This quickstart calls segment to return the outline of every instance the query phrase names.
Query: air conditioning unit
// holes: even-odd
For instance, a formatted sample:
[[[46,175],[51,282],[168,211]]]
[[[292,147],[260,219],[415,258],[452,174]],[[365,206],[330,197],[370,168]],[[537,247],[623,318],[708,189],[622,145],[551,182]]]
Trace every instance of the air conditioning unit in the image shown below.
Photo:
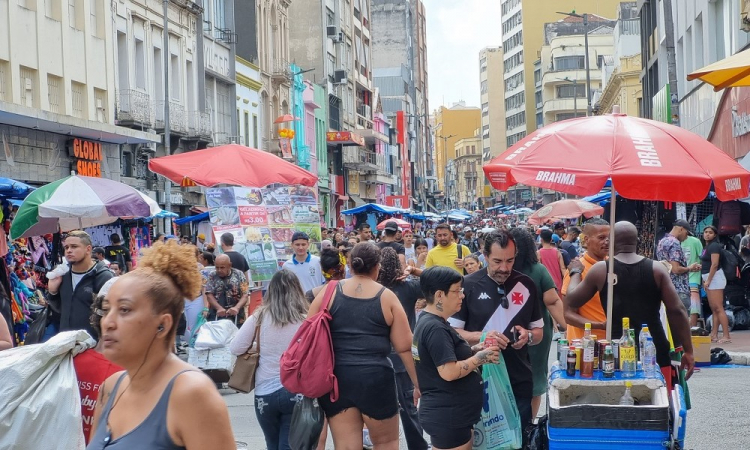
[[[337,38],[339,34],[339,30],[338,27],[334,26],[327,26],[327,36],[333,38],[333,39]]]
[[[333,83],[336,84],[342,84],[346,83],[347,79],[347,71],[345,70],[335,70],[333,76]]]

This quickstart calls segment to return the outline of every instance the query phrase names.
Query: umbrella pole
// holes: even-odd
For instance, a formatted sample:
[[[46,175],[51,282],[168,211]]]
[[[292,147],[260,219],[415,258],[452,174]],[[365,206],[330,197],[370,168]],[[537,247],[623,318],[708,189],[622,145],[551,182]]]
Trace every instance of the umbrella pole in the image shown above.
[[[612,321],[613,299],[613,290],[615,282],[614,267],[615,228],[616,192],[614,188],[614,184],[613,183],[611,188],[610,213],[610,239],[608,255],[607,292],[607,308],[606,315],[607,319],[606,326],[606,339],[611,341],[612,337]]]

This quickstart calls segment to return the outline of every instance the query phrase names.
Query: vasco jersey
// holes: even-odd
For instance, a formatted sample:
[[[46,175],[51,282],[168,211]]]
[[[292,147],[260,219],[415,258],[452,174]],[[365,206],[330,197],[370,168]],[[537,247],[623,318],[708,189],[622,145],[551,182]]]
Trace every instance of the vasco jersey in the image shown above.
[[[452,326],[473,332],[480,331],[499,331],[507,336],[511,335],[510,330],[518,324],[526,329],[542,328],[544,324],[534,282],[528,277],[514,270],[504,283],[497,283],[487,275],[487,267],[464,278],[464,299],[460,311],[448,321]],[[502,353],[507,366],[514,393],[517,397],[532,398],[532,389],[531,365],[528,354],[528,345],[516,350],[509,345]],[[502,295],[507,298],[507,308],[503,307]]]

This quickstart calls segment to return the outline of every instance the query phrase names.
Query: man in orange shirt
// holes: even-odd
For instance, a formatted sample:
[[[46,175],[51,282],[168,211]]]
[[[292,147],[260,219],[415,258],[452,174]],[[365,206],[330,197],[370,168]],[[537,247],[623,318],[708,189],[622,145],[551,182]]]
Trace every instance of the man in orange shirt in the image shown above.
[[[595,218],[587,221],[583,228],[583,245],[587,250],[580,260],[582,268],[572,264],[569,273],[565,275],[561,291],[563,297],[564,313],[567,326],[567,338],[570,342],[574,339],[582,339],[584,324],[588,322],[592,324],[592,333],[596,335],[598,339],[605,339],[606,333],[606,315],[602,307],[598,293],[579,309],[570,308],[565,300],[570,282],[570,271],[580,271],[582,279],[586,277],[587,272],[595,263],[605,260],[608,254],[610,244],[609,239],[610,225],[605,219]]]

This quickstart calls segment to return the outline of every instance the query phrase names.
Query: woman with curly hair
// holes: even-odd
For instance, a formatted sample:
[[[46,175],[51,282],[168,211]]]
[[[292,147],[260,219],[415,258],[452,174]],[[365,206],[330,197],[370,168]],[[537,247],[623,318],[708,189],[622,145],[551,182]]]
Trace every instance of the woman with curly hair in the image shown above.
[[[541,404],[541,397],[546,391],[548,371],[548,359],[552,341],[553,330],[552,315],[560,328],[564,328],[563,304],[558,294],[554,280],[545,266],[539,262],[536,245],[533,236],[527,231],[521,228],[513,228],[508,231],[514,237],[517,253],[514,269],[526,275],[532,279],[539,293],[537,297],[541,302],[540,307],[544,321],[544,333],[542,341],[537,345],[529,347],[529,354],[532,366],[533,389],[532,408],[532,419],[536,416]]]
[[[378,282],[386,288],[390,289],[398,298],[406,313],[410,328],[413,332],[416,320],[416,311],[417,303],[425,303],[419,279],[409,280],[404,280],[399,259],[395,249],[386,247],[381,250],[380,270]],[[414,386],[410,379],[405,367],[398,355],[393,350],[389,356],[394,368],[400,406],[399,411],[404,433],[409,449],[427,449],[428,445],[423,436],[423,430],[419,421],[417,408],[413,401]]]
[[[226,405],[208,377],[173,354],[177,324],[183,309],[184,299],[198,297],[201,287],[201,280],[193,249],[171,241],[165,244],[157,243],[143,253],[136,269],[118,278],[105,298],[101,323],[103,354],[108,360],[126,369],[107,378],[101,389],[96,408],[88,450],[149,449],[208,449],[232,450],[236,448]]]

